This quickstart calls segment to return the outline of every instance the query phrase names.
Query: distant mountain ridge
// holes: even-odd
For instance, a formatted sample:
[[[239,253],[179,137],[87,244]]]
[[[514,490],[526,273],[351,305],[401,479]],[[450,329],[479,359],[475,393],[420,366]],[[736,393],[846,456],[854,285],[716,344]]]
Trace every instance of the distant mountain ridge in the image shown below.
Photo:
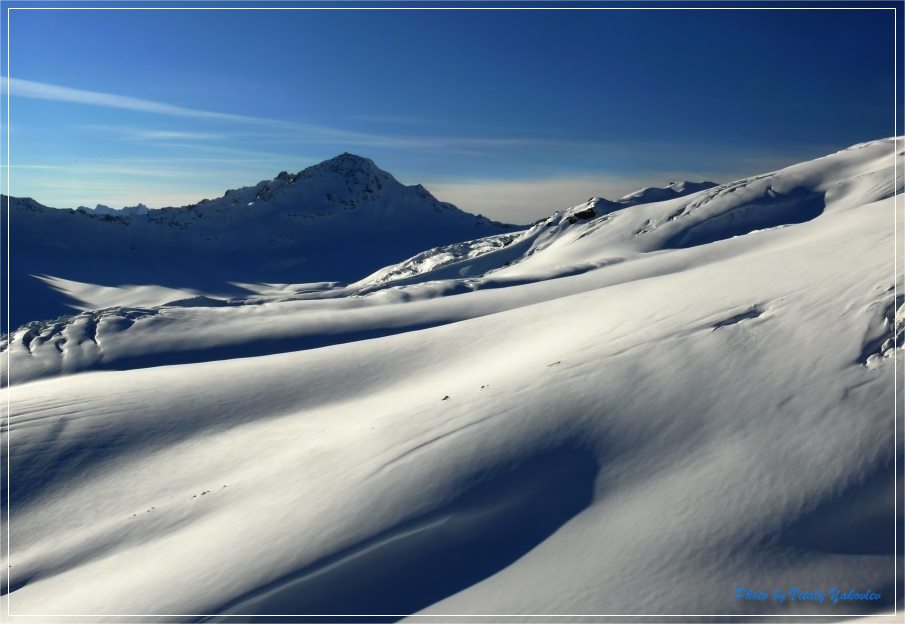
[[[115,305],[152,306],[209,297],[224,299],[247,296],[258,285],[353,282],[385,269],[395,276],[396,264],[424,251],[431,258],[414,273],[436,264],[433,250],[450,246],[456,249],[482,239],[519,233],[529,227],[505,224],[463,211],[451,204],[438,200],[420,184],[405,186],[369,159],[348,152],[293,173],[282,171],[273,178],[185,206],[150,209],[143,204],[116,209],[105,205],[65,209],[47,207],[30,198],[9,198],[12,221],[10,331],[26,322],[54,318],[85,309],[97,309]],[[615,201],[595,196],[579,208],[555,212],[571,224],[641,204],[684,196],[715,186],[713,182],[684,182],[661,188],[645,188]]]
[[[251,186],[227,190],[222,196],[185,206],[148,210],[143,205],[117,210],[104,206],[74,210],[49,208],[30,198],[9,198],[11,214],[11,325],[72,313],[78,301],[41,281],[42,275],[111,288],[124,285],[151,284],[164,287],[159,301],[151,292],[144,305],[165,303],[174,288],[187,297],[204,293],[228,296],[244,293],[234,282],[301,283],[308,281],[350,281],[428,248],[520,229],[466,212],[435,198],[421,185],[405,186],[366,158],[346,153],[293,174],[285,172]],[[5,213],[8,198],[1,201]]]
[[[101,204],[97,204],[94,208],[83,206],[79,206],[76,211],[92,214],[105,215],[133,215],[146,214],[150,209],[145,205],[140,203],[134,206],[129,206],[117,209]]]

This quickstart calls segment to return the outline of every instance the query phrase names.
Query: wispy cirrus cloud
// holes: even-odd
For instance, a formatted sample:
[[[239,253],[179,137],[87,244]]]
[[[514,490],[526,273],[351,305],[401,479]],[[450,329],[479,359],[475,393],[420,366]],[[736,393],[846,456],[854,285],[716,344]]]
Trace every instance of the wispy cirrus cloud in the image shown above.
[[[130,126],[95,124],[84,124],[77,127],[83,130],[96,131],[113,135],[124,139],[138,141],[169,141],[192,140],[196,141],[219,140],[227,138],[223,133],[196,132],[192,131],[148,129]]]
[[[313,137],[328,138],[333,140],[368,141],[385,139],[386,137],[349,131],[329,126],[255,116],[244,115],[184,107],[156,101],[103,92],[86,90],[17,78],[0,77],[0,91],[7,92],[14,97],[37,99],[127,110],[166,116],[199,119],[215,122],[229,122],[239,124],[269,127],[285,132],[293,130]]]
[[[15,97],[57,101],[130,110],[155,114],[222,121],[269,124],[279,123],[272,120],[258,117],[218,112],[177,106],[155,101],[101,92],[73,88],[16,78],[1,77],[0,82],[1,90]]]
[[[421,125],[433,123],[431,120],[415,117],[402,115],[382,114],[358,114],[349,116],[348,119],[356,121],[360,121],[401,125]]]
[[[535,146],[551,147],[604,146],[593,141],[555,139],[540,137],[457,137],[359,132],[327,125],[229,113],[178,106],[162,102],[103,92],[80,89],[17,78],[0,77],[0,90],[16,97],[46,100],[127,110],[159,115],[258,126],[262,131],[231,133],[233,135],[307,144],[341,144],[345,146],[405,149],[444,149],[464,153],[475,153],[487,150]],[[160,131],[135,129],[132,136],[147,140],[193,138],[176,131]],[[413,123],[412,118],[375,115],[370,117],[372,123]],[[360,116],[360,120],[368,120],[366,116]]]
[[[69,165],[29,164],[10,164],[10,168],[28,171],[32,170],[41,171],[51,171],[64,172],[68,175],[90,176],[95,175],[106,175],[129,176],[142,178],[151,177],[184,178],[184,170],[176,167],[154,167],[128,166],[118,165],[110,162],[102,163],[77,163]]]

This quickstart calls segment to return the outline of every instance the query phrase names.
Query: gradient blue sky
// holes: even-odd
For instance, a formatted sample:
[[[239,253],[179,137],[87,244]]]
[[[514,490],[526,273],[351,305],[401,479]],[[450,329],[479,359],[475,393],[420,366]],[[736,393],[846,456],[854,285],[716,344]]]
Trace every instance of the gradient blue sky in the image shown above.
[[[405,183],[423,183],[437,195],[472,211],[516,221],[533,219],[593,195],[614,196],[676,178],[731,180],[894,133],[894,29],[892,11],[679,11],[285,11],[74,11],[13,9],[9,23],[9,73],[3,84],[11,96],[11,193],[55,206],[148,204],[153,207],[190,203],[349,151],[368,156]],[[34,5],[4,1],[3,8]]]

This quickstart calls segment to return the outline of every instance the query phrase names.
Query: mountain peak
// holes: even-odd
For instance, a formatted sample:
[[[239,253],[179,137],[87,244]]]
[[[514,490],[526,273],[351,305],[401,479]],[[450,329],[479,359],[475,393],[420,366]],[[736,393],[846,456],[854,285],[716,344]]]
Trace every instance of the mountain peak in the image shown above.
[[[368,163],[373,165],[374,164],[372,160],[368,158],[349,152],[344,152],[329,160],[343,160],[358,161]]]
[[[346,176],[349,176],[361,173],[370,174],[380,173],[386,175],[388,175],[376,166],[372,160],[358,155],[347,152],[343,153],[313,166],[307,169],[324,170]]]

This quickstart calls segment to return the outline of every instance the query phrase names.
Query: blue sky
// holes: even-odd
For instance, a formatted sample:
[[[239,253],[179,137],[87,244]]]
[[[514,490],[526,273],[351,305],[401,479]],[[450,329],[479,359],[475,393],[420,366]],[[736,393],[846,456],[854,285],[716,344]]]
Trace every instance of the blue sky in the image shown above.
[[[818,156],[857,142],[893,135],[893,25],[891,11],[416,11],[115,11],[14,10],[10,16],[9,73],[3,85],[11,96],[11,193],[61,207],[103,203],[118,206],[143,202],[153,207],[193,202],[349,151],[367,156],[408,184],[423,183],[439,197],[469,210],[511,220],[533,219],[593,195],[612,196],[679,178],[728,180]]]

